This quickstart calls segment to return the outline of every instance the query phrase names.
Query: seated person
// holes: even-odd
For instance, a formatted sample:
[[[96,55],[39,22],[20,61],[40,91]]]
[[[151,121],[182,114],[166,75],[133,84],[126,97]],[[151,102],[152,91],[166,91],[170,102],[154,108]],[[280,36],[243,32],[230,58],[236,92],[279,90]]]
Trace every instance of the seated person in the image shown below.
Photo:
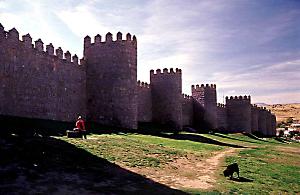
[[[75,126],[77,127],[72,130],[77,131],[86,139],[87,139],[86,134],[85,123],[81,116],[79,116],[77,120]]]

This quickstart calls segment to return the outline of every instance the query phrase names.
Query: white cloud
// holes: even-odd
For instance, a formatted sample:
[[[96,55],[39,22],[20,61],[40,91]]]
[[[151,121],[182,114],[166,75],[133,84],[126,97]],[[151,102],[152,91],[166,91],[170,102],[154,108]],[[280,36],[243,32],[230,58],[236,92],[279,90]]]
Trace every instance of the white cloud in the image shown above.
[[[87,4],[81,4],[72,9],[66,10],[61,10],[61,11],[57,13],[57,15],[72,31],[75,34],[79,37],[84,37],[88,34],[86,32],[91,33],[90,37],[97,35],[98,33],[102,33],[103,38],[105,34],[111,30],[109,27],[107,27],[99,22],[102,20],[97,20],[95,16],[91,13],[93,13],[91,7]]]

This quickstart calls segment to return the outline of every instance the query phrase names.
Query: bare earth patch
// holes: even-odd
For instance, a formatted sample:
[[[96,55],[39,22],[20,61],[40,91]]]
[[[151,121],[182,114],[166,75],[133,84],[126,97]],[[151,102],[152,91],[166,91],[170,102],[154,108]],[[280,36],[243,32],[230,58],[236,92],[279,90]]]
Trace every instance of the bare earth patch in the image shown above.
[[[166,185],[172,188],[178,189],[182,188],[197,189],[201,189],[205,190],[211,188],[215,185],[216,181],[216,174],[222,161],[225,157],[236,153],[237,149],[235,148],[231,148],[224,151],[215,152],[211,158],[201,160],[197,159],[193,156],[182,157],[177,159],[170,163],[166,166],[159,168],[145,168],[135,167],[131,168],[125,167],[129,170],[135,172],[155,181]]]
[[[281,163],[287,165],[296,166],[300,167],[300,152],[299,148],[293,147],[282,146],[278,146],[274,149],[278,152],[280,152],[280,155],[271,155],[269,161],[269,162],[276,163]],[[293,160],[289,160],[287,159],[293,158]]]
[[[285,147],[281,146],[279,146],[275,148],[278,149],[276,150],[283,152],[291,153],[292,154],[296,154],[300,155],[300,151],[299,148],[292,147],[288,147],[284,146]]]

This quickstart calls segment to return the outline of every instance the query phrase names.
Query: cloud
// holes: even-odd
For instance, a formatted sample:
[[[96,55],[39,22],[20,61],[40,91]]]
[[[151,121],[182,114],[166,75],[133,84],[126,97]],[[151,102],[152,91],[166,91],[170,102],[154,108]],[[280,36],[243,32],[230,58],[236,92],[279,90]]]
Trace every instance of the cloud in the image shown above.
[[[300,100],[300,96],[296,96],[300,93],[299,81],[300,83],[300,78],[299,74],[300,70],[300,59],[297,60],[289,61],[273,64],[266,64],[263,66],[260,65],[255,68],[246,68],[233,72],[218,72],[214,74],[215,80],[221,85],[218,85],[220,93],[228,95],[250,94],[259,99],[259,100],[266,99],[266,103],[272,103],[271,99],[278,100],[278,95],[279,93],[292,95],[294,92],[294,96],[288,96],[280,95],[279,97],[287,97],[279,99],[286,103],[291,101],[296,102],[295,99]],[[234,89],[236,93],[231,93]],[[269,98],[265,98],[265,97],[269,96]]]

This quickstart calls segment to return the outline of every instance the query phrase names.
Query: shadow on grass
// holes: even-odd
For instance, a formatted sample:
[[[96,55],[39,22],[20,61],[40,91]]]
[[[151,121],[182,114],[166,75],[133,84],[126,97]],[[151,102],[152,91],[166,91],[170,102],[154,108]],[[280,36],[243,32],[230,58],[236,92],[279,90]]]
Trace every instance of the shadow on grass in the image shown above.
[[[235,138],[221,134],[217,133],[213,134],[213,135],[224,138],[235,140],[243,142],[254,143],[254,144],[258,144],[259,142],[252,141],[246,140]],[[249,134],[242,134],[252,139],[254,139],[253,137],[249,136]],[[265,141],[260,139],[256,139],[256,140],[264,142],[267,142]]]
[[[234,178],[231,180],[238,182],[253,182],[254,180],[242,177],[238,177],[240,178]]]
[[[277,137],[276,137],[273,139],[279,142],[283,143],[287,144],[285,143],[290,143],[290,141],[283,138]]]
[[[227,143],[218,141],[210,138],[208,138],[199,134],[156,134],[156,136],[173,139],[180,140],[187,140],[191,141],[204,143],[217,145],[220,146],[224,146],[236,148],[246,148],[246,147],[234,144]]]
[[[0,180],[0,194],[21,194],[25,193],[32,194],[135,194],[186,194],[178,190],[173,189],[125,169],[106,160],[93,155],[85,150],[78,148],[73,145],[52,137],[25,137],[16,135],[12,136],[0,136],[0,178],[6,178]]]

